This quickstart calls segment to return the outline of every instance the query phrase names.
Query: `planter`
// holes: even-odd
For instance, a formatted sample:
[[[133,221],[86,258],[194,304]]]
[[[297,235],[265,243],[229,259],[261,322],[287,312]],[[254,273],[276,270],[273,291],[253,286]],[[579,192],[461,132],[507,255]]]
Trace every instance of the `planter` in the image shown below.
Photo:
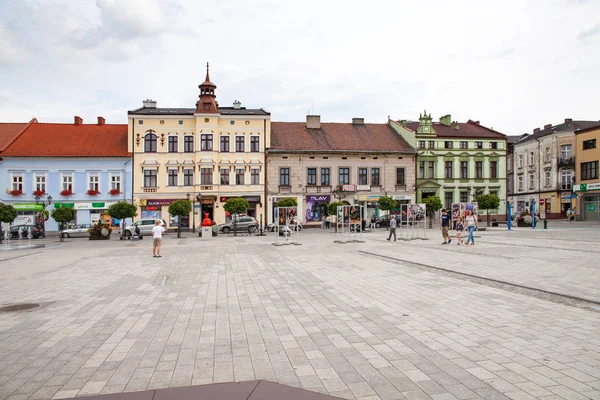
[[[110,239],[110,235],[106,235],[108,236],[89,236],[89,240],[108,240]]]

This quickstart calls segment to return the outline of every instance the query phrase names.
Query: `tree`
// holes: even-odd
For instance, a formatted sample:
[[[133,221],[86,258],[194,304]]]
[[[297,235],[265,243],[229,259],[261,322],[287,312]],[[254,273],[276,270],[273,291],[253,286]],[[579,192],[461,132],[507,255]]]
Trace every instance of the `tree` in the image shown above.
[[[246,212],[249,207],[249,203],[246,199],[239,197],[234,198],[229,198],[225,203],[223,207],[225,211],[229,212],[233,217],[235,213],[236,214],[241,214]],[[234,218],[233,223],[234,221],[234,236],[237,236],[237,218]]]
[[[436,196],[431,196],[424,199],[423,198],[423,202],[426,206],[426,210],[429,214],[432,218],[433,214],[443,208],[443,206],[442,202],[440,198]],[[432,226],[432,219],[431,217],[429,220],[429,228],[433,227]]]
[[[386,211],[388,211],[388,218],[390,213],[389,212],[397,207],[397,201],[392,198],[393,197],[386,196],[382,196],[378,201],[378,205],[379,209]],[[388,228],[389,230],[389,226],[388,224]]]
[[[489,227],[490,225],[489,210],[498,208],[500,204],[500,199],[497,195],[493,194],[485,194],[477,197],[478,209],[486,209],[487,219],[487,226]]]
[[[297,207],[298,205],[297,199],[295,198],[282,198],[276,203],[276,207]]]
[[[328,204],[327,209],[328,214],[336,217],[335,230],[336,234],[337,232],[337,210],[338,206],[342,206],[346,204],[340,201],[335,201]]]
[[[133,204],[129,203],[125,201],[121,201],[112,205],[108,208],[107,213],[113,218],[120,219],[121,229],[121,241],[125,232],[125,218],[134,218],[137,214],[137,207]]]
[[[0,203],[0,233],[2,232],[1,225],[2,222],[8,223],[12,223],[15,219],[17,217],[17,213],[13,206],[11,205],[6,205],[2,203]]]
[[[191,202],[188,200],[177,200],[169,205],[168,210],[170,215],[178,216],[178,228],[177,237],[181,239],[181,217],[184,216],[189,215],[191,211]]]
[[[53,219],[59,223],[60,229],[60,241],[62,242],[64,239],[62,233],[64,227],[64,223],[70,222],[75,219],[76,214],[76,210],[72,208],[64,208],[59,208],[53,209],[51,214]]]

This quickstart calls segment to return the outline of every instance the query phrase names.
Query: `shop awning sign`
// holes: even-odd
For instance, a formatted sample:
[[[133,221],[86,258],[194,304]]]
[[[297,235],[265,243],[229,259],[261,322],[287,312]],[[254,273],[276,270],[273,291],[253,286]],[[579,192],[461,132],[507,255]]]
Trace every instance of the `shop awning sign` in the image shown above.
[[[42,205],[38,205],[34,203],[18,203],[16,204],[12,204],[15,209],[15,210],[24,211],[39,211],[43,210],[43,206]]]

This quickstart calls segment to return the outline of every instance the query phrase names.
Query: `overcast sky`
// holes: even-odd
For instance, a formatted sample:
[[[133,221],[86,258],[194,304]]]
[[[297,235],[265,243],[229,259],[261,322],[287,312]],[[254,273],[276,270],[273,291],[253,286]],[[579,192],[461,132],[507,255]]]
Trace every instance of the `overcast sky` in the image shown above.
[[[548,123],[560,123],[564,118],[600,120],[600,0],[507,0],[502,2],[449,0],[331,1],[326,0],[280,1],[246,0],[213,1],[145,0],[1,0],[0,5],[0,122],[27,121],[34,116],[41,122],[70,122],[76,114],[90,123],[100,114],[110,123],[126,123],[128,110],[140,107],[144,98],[156,99],[159,107],[194,107],[199,91],[197,87],[204,79],[206,61],[211,63],[211,79],[217,86],[217,99],[222,107],[240,99],[244,107],[269,109],[273,121],[303,121],[308,112],[321,115],[322,121],[349,122],[352,117],[364,117],[367,122],[386,122],[387,118],[416,120],[425,108],[436,119],[450,113],[453,120],[465,121],[469,118],[507,134],[519,134]]]

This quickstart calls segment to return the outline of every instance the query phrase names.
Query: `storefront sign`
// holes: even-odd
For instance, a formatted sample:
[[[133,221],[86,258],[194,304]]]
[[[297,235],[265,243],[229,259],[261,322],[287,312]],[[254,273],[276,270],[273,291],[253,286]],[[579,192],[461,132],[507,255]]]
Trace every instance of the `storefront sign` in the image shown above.
[[[357,185],[357,190],[362,191],[360,190],[365,191],[369,191],[371,187],[369,186],[371,185]]]
[[[43,206],[32,203],[22,203],[20,204],[12,204],[15,209],[15,210],[22,211],[41,211],[43,210]]]
[[[140,206],[164,206],[169,205],[175,201],[179,200],[183,200],[181,199],[145,199],[140,202]]]
[[[411,195],[393,195],[392,198],[394,200],[410,200],[412,199]]]
[[[342,191],[356,191],[356,185],[352,184],[344,184],[346,185],[342,185]]]
[[[228,197],[224,196],[220,196],[219,199],[220,202],[225,203],[228,199],[233,198],[240,197],[245,199],[250,203],[259,203],[262,201],[261,200],[260,196],[232,196]]]
[[[584,192],[596,190],[600,190],[600,183],[590,183],[588,184],[577,184],[573,186],[573,190],[577,192]]]
[[[363,201],[374,202],[378,201],[381,197],[381,195],[359,195],[358,198],[359,201]]]
[[[114,202],[93,202],[89,203],[85,202],[71,203],[62,202],[60,203],[55,203],[54,206],[56,208],[73,208],[77,210],[82,210],[105,209],[116,203]]]
[[[435,189],[421,189],[421,193],[436,193],[437,190]]]
[[[315,195],[307,195],[306,197],[306,201],[309,202],[325,202],[329,203],[330,201],[331,196],[327,195],[323,195],[319,196]]]

